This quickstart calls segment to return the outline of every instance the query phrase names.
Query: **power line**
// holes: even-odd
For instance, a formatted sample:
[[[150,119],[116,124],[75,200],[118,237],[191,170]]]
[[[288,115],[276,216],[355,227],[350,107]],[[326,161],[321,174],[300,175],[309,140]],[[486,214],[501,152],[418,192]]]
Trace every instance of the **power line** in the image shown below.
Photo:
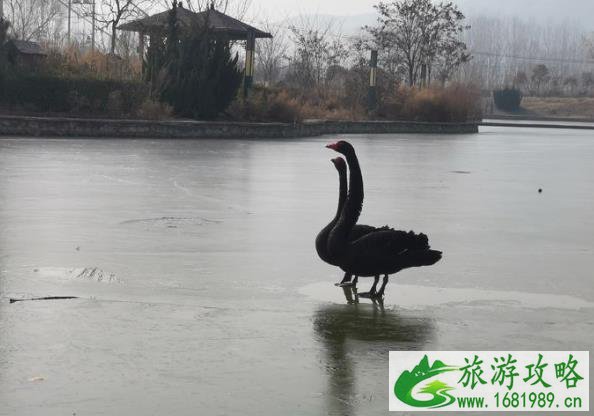
[[[535,57],[523,56],[507,54],[501,54],[489,52],[482,52],[471,52],[472,55],[494,57],[498,57],[514,59],[534,61],[549,62],[569,63],[580,64],[594,64],[594,60],[584,60],[568,58],[560,58],[552,57],[548,58],[542,57]]]
[[[268,25],[274,27],[282,29],[286,31],[291,31],[293,27],[303,31],[317,31],[323,34],[328,37],[338,39],[347,39],[357,36],[342,33],[338,33],[333,31],[328,28],[321,27],[322,23],[321,23],[319,28],[314,24],[310,27],[301,26],[296,24],[276,22],[269,22],[254,20],[252,20],[252,24],[260,26],[264,26]],[[335,23],[330,21],[328,26],[332,27]]]
[[[77,16],[84,21],[91,24],[93,23],[91,19],[90,21],[87,16],[86,16],[84,12],[82,14],[77,11],[77,10],[72,8],[72,10],[76,16]],[[65,7],[67,8],[70,6],[63,0],[56,0]],[[109,36],[109,33],[104,30],[105,29],[99,28],[98,30],[104,34]]]
[[[144,17],[148,17],[149,15],[148,13],[138,6],[132,1],[130,1],[130,3],[133,7],[144,15]]]
[[[544,57],[538,57],[524,56],[509,54],[502,54],[491,52],[477,51],[475,52],[471,52],[472,55],[504,58],[521,60],[543,62],[554,62],[572,64],[589,64],[594,65],[594,60],[576,59],[572,58]],[[321,30],[327,37],[338,39],[349,39],[354,38],[358,35],[341,34],[320,28],[313,27],[309,28],[294,24],[290,24],[278,22],[268,22],[269,25],[275,27],[280,28],[285,30],[289,30],[293,27],[303,30]]]

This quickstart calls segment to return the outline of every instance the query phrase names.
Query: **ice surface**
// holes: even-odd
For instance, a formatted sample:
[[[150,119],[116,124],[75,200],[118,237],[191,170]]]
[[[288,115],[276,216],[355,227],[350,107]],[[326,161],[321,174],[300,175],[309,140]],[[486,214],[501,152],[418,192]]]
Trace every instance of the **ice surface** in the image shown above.
[[[361,222],[428,233],[432,246],[445,252],[443,260],[432,267],[404,271],[390,279],[383,308],[366,300],[348,305],[342,289],[334,287],[343,274],[318,260],[313,239],[334,213],[338,181],[329,159],[335,155],[323,146],[337,137],[294,140],[86,140],[0,139],[0,415],[285,415],[387,415],[388,351],[401,349],[464,350],[591,350],[594,339],[594,284],[592,280],[594,225],[594,142],[589,131],[483,128],[480,134],[459,136],[413,135],[347,136],[359,153],[367,192]],[[8,299],[74,295],[80,299],[9,303]],[[359,291],[368,290],[372,279],[360,279]]]

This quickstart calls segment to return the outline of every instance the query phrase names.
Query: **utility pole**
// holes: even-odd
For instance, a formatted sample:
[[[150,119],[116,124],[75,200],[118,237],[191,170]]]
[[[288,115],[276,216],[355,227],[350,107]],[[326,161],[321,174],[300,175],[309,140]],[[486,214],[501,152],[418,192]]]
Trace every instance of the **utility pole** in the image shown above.
[[[93,52],[95,49],[95,29],[96,23],[96,1],[94,0],[92,0],[92,47],[91,47]]]
[[[0,0],[0,19],[3,19],[4,18],[3,9],[3,1],[5,0]]]
[[[69,45],[71,42],[71,20],[72,4],[72,0],[68,0],[68,33],[67,38]],[[1,3],[4,0],[0,0]]]
[[[84,9],[86,5],[91,5],[92,9],[91,14],[92,22],[91,45],[91,49],[95,51],[95,46],[96,18],[96,0],[69,0],[69,24],[68,26],[70,35],[70,3],[80,5]],[[86,10],[82,16],[88,17]]]

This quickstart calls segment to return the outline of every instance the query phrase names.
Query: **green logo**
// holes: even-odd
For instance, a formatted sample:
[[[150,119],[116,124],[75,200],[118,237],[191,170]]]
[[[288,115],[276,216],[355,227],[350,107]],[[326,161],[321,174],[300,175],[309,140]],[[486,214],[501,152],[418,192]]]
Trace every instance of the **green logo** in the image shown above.
[[[419,390],[419,393],[430,394],[431,398],[427,400],[418,400],[413,397],[412,393],[415,387],[426,380],[438,375],[446,372],[459,370],[459,367],[449,366],[438,360],[434,361],[433,365],[429,366],[429,361],[426,354],[418,364],[410,372],[405,370],[399,377],[394,386],[394,393],[399,400],[408,405],[421,408],[441,408],[453,404],[456,399],[447,392],[454,390],[454,388],[436,379],[428,383]]]

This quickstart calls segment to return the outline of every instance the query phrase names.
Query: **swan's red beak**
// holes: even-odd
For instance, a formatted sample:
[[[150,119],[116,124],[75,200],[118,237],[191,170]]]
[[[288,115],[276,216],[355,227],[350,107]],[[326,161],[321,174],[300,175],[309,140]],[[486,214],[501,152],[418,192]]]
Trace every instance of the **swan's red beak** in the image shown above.
[[[326,145],[326,149],[327,148],[337,151],[338,147],[338,143],[334,143]]]

